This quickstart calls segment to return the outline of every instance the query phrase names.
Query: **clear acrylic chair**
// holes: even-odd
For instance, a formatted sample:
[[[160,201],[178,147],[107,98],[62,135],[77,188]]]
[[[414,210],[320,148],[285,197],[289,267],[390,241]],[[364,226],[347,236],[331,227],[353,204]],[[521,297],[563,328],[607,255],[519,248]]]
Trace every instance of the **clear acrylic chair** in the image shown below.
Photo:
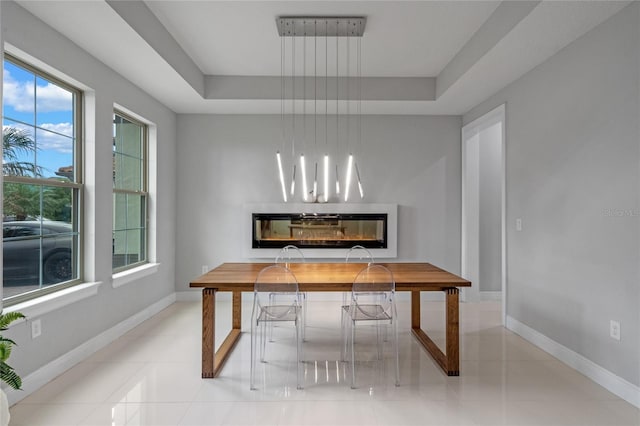
[[[260,338],[259,343],[260,352],[259,357],[261,362],[265,362],[266,342],[266,325],[276,322],[293,322],[295,326],[297,388],[302,390],[302,313],[301,296],[298,290],[298,283],[293,273],[287,268],[281,265],[272,265],[260,270],[254,285],[254,300],[251,321],[251,354],[250,389],[256,389],[255,381],[258,345],[258,334]],[[274,300],[278,302],[272,304]],[[275,293],[276,297],[272,297]]]
[[[381,338],[381,326],[389,326],[392,330],[392,346],[395,365],[395,385],[399,387],[399,365],[397,319],[397,312],[395,302],[395,284],[392,272],[384,266],[377,264],[373,264],[362,270],[356,277],[353,284],[350,303],[342,307],[342,328],[343,332],[342,353],[342,359],[350,364],[351,376],[351,387],[356,388],[356,368],[355,357],[356,324],[361,323],[373,324],[376,328],[377,357],[379,362],[383,362],[383,346],[386,339]]]
[[[281,249],[275,259],[275,264],[285,264],[286,268],[291,263],[304,263],[306,260],[304,255],[301,249],[294,245],[287,245]]]
[[[366,248],[361,245],[355,245],[348,250],[345,259],[345,263],[366,263],[369,265],[374,263],[373,257],[370,251]]]
[[[287,245],[281,249],[275,259],[275,264],[281,264],[288,268],[291,263],[305,263],[306,261],[305,257],[301,249],[294,245]],[[306,335],[306,329],[307,295],[305,291],[301,293],[303,304],[303,314],[302,337],[304,341]],[[269,330],[269,335],[270,341],[273,341],[273,324],[271,324]]]
[[[368,266],[374,263],[373,257],[370,251],[366,248],[361,245],[356,245],[347,250],[345,258],[345,263],[366,263]],[[343,301],[342,305],[344,306],[348,304],[348,299],[351,294],[347,292],[343,292]]]

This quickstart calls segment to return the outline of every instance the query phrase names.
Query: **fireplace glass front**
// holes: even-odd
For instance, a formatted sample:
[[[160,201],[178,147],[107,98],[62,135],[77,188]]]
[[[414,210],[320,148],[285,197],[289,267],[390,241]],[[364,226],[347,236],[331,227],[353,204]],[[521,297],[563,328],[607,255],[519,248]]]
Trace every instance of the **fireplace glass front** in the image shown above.
[[[266,213],[253,213],[252,240],[252,248],[281,248],[287,245],[295,245],[301,248],[348,248],[358,244],[367,248],[387,248],[387,214],[326,214],[300,214],[284,213],[280,214]]]

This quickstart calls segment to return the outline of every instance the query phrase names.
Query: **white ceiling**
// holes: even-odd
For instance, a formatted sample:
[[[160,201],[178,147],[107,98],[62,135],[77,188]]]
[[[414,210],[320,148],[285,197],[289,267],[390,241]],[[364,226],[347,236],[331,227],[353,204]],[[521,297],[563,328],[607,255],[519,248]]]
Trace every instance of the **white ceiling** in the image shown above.
[[[270,95],[272,81],[264,77],[280,75],[280,43],[274,18],[281,15],[364,15],[367,21],[362,44],[362,75],[366,77],[388,77],[386,85],[406,88],[362,103],[364,114],[462,114],[553,55],[565,46],[624,7],[629,1],[556,1],[534,2],[465,1],[158,1],[133,2],[93,0],[89,1],[17,1],[22,6],[176,112],[185,113],[280,113],[279,87]],[[225,83],[216,76],[248,76],[241,82],[242,90],[217,86]],[[415,84],[434,87],[416,98],[403,95]],[[221,92],[226,94],[222,97],[211,94]]]
[[[190,2],[156,1],[146,2],[148,6],[205,74],[218,75],[280,75],[280,39],[277,32],[275,18],[280,15],[308,16],[325,15],[366,16],[367,20],[363,42],[363,75],[410,77],[436,76],[487,19],[498,5],[499,1],[481,2],[391,2],[387,1],[361,2],[303,1],[291,2]]]

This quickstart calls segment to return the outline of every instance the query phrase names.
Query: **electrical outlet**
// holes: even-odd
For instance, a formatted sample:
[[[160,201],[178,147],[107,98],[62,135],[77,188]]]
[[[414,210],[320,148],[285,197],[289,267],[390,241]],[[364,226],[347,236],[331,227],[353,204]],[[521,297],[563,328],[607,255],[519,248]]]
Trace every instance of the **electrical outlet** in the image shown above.
[[[31,322],[31,329],[32,339],[34,339],[40,336],[42,332],[41,323],[41,321],[42,320],[38,319]]]
[[[202,265],[202,273],[203,275],[207,273],[209,270],[209,269],[208,265]]]
[[[620,323],[617,321],[611,320],[610,323],[610,337],[614,339],[619,341],[621,338],[621,332]]]

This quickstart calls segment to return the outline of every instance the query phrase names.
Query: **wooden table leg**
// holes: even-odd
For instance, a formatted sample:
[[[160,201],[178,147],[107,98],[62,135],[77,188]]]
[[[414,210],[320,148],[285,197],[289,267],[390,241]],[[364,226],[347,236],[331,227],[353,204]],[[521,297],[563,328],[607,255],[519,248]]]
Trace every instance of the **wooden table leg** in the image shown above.
[[[438,364],[449,376],[459,376],[459,329],[458,306],[458,296],[459,290],[456,288],[445,288],[446,320],[446,353],[444,353],[420,327],[420,292],[412,291],[411,304],[411,311],[412,333]]]
[[[203,288],[202,309],[202,378],[213,378],[215,372],[214,368],[215,336],[215,289]]]
[[[447,372],[449,376],[459,376],[459,288],[450,288],[446,290],[446,345],[447,367]]]
[[[241,328],[241,292],[235,290],[232,294],[233,299],[232,300],[232,328],[240,330]]]
[[[241,336],[241,292],[233,292],[232,307],[232,328],[227,336],[216,352],[215,347],[215,296],[216,290],[205,288],[203,292],[202,319],[202,378],[213,378],[218,375],[224,363],[228,358],[233,348]]]
[[[420,297],[421,291],[411,291],[411,325],[412,329],[420,328],[421,324],[421,302]]]

